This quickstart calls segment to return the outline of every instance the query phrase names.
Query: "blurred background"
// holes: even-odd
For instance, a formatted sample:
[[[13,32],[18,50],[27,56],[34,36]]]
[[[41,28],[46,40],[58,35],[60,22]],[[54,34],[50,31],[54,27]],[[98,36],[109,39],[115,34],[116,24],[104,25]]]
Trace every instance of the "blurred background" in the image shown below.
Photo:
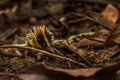
[[[81,32],[75,29],[76,24],[69,24],[68,21],[69,20],[73,19],[75,17],[70,16],[66,17],[66,15],[68,15],[74,12],[77,13],[84,13],[87,11],[94,11],[98,13],[101,13],[110,2],[113,6],[115,6],[119,11],[120,9],[120,1],[118,0],[97,0],[0,0],[0,44],[7,44],[20,43],[24,43],[25,41],[25,36],[26,34],[33,26],[38,25],[46,25],[54,34],[56,38],[64,38],[72,34],[80,33]],[[116,21],[119,22],[119,20]],[[82,26],[84,26],[83,24]],[[82,32],[84,32],[83,30]]]

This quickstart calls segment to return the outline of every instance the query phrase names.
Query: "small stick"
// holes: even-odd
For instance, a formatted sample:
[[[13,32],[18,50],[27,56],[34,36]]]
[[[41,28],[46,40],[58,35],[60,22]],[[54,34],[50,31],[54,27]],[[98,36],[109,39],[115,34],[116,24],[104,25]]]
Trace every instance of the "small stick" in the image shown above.
[[[0,76],[16,76],[16,74],[14,73],[10,73],[4,72],[0,72]]]
[[[93,64],[92,64],[86,59],[82,56],[78,54],[78,52],[75,50],[70,46],[69,46],[67,42],[66,41],[66,46],[72,50],[72,51],[80,56],[82,60],[83,60],[87,63],[92,67],[94,67]]]
[[[103,23],[99,22],[99,20],[97,20],[86,15],[75,13],[74,12],[71,14],[78,16],[85,18],[87,20],[89,20],[102,26],[107,29],[111,31],[114,30],[110,27],[107,27],[109,26]]]
[[[54,54],[43,50],[38,49],[31,47],[23,46],[9,45],[2,45],[4,46],[0,46],[0,48],[19,48],[23,49],[32,50],[39,52],[42,54],[48,55],[51,56],[62,59],[75,63],[83,67],[87,68],[88,67],[84,64],[76,61],[69,58],[68,58]]]

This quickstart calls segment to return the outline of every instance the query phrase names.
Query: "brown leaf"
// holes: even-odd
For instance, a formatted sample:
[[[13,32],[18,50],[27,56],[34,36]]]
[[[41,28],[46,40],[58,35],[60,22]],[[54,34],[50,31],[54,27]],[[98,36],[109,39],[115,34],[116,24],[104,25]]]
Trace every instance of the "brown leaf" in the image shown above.
[[[101,69],[102,70],[97,71],[92,77],[94,78],[91,80],[120,80],[120,72],[119,74],[120,68],[120,63],[116,64],[113,64]]]
[[[104,80],[102,79],[106,80],[104,79],[108,80],[112,80],[113,77],[117,78],[114,80],[119,80],[119,75],[117,75],[113,76],[113,74],[117,73],[118,70],[120,70],[120,63],[116,64],[110,65],[109,66],[102,68],[89,68],[73,69],[63,69],[50,67],[46,65],[38,64],[33,65],[25,69],[20,72],[19,72],[17,76],[24,80],[84,80],[88,79],[93,80]]]
[[[85,38],[81,39],[78,43],[73,43],[74,46],[79,47],[91,46],[96,47],[103,47],[104,45],[104,43],[99,41],[96,41]]]
[[[111,47],[109,46],[114,46],[116,44],[120,44],[120,25],[118,24],[113,30],[110,34],[108,38],[106,39],[105,44],[106,46]]]
[[[120,70],[120,63],[116,63],[118,64],[112,64],[104,68],[103,68],[95,73],[95,75],[106,74],[106,75],[109,74],[113,74]]]
[[[25,70],[20,71],[18,75],[17,76],[22,79],[25,80],[75,80],[75,78],[74,77],[69,75],[69,74],[59,71],[56,70],[56,71],[53,69],[47,68],[42,64],[41,64],[37,63],[39,64],[35,64],[31,66],[28,66],[30,67],[23,69]]]
[[[101,13],[104,17],[105,18],[109,21],[111,21],[115,23],[116,23],[117,19],[118,21],[119,12],[112,4],[108,4],[104,11]]]

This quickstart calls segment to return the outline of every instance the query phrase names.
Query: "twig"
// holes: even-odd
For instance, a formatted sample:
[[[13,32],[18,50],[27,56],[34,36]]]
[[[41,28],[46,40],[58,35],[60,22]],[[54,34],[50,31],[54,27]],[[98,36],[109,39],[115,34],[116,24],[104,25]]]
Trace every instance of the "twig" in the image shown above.
[[[94,38],[90,38],[86,36],[83,36],[86,38],[90,40],[95,41],[102,43],[105,43],[105,41],[98,40]]]
[[[90,65],[92,67],[94,67],[88,60],[83,57],[84,56],[79,55],[83,61],[84,61]],[[66,42],[66,46],[71,49],[74,53],[78,54],[78,52],[74,50],[71,46],[68,45],[67,40]]]
[[[83,17],[83,18],[75,20],[72,20],[68,22],[70,23],[77,23],[78,22],[87,20],[87,18]]]
[[[69,0],[71,1],[68,0],[69,2],[74,3],[82,3],[95,4],[106,5],[110,2],[103,0]]]
[[[16,74],[14,73],[12,73],[0,72],[0,76],[16,76]]]
[[[0,46],[0,48],[19,48],[24,49],[33,50],[41,53],[42,54],[48,55],[51,56],[62,59],[75,63],[83,67],[87,68],[88,67],[84,64],[76,61],[69,58],[68,58],[54,54],[43,50],[37,49],[32,47],[22,46],[8,45],[2,45],[4,46]]]
[[[82,3],[85,4],[85,3],[90,4],[93,5],[91,4],[96,4],[100,5],[105,6],[110,3],[116,6],[118,6],[118,4],[114,1],[101,0],[68,0],[68,2],[73,4],[74,2],[74,4],[78,3]]]
[[[72,14],[77,16],[85,18],[87,20],[89,20],[97,24],[98,24],[111,31],[114,29],[112,27],[114,26],[110,27],[107,26],[110,26],[112,25],[107,25],[102,22],[99,21],[99,18],[103,19],[104,21],[104,19],[100,17],[97,19],[92,18],[86,15],[81,14],[77,13],[75,13],[73,12]],[[98,17],[98,16],[97,15],[97,17]]]

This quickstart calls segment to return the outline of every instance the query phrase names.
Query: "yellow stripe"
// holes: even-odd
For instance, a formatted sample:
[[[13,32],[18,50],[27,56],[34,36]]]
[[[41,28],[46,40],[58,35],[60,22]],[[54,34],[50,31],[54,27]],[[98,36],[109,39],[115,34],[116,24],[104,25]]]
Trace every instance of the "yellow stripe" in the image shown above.
[[[47,44],[48,46],[49,48],[50,46],[50,44],[46,36],[45,29],[46,29],[44,25],[42,28],[41,26],[41,31]]]

